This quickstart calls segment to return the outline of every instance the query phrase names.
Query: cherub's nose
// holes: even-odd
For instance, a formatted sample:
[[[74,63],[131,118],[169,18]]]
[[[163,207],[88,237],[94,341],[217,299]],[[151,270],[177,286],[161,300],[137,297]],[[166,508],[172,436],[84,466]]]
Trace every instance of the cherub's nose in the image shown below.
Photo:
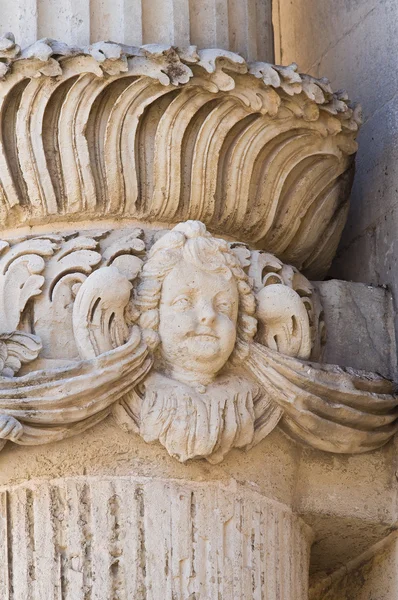
[[[216,313],[212,305],[213,304],[209,302],[207,303],[202,305],[199,316],[199,320],[201,324],[207,325],[211,325],[214,321],[216,317]]]

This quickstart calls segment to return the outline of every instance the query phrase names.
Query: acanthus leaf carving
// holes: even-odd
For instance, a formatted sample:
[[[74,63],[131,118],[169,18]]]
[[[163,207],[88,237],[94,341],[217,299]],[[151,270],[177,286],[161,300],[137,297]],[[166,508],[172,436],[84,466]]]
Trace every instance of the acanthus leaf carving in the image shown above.
[[[133,281],[138,276],[143,264],[143,256],[145,252],[145,243],[142,238],[143,236],[143,230],[138,228],[119,238],[104,251],[102,256],[105,266],[115,266],[129,281]]]
[[[80,357],[84,359],[92,358],[124,344],[128,340],[129,330],[124,315],[127,306],[130,300],[130,294],[132,286],[128,279],[115,267],[103,267],[90,275],[80,287],[77,293],[73,310],[73,330]]]
[[[98,243],[95,238],[84,236],[74,236],[64,241],[60,236],[61,241],[59,250],[52,255],[47,261],[45,272],[45,280],[42,293],[35,305],[35,312],[34,316],[35,330],[42,340],[44,349],[43,357],[53,356],[58,359],[78,359],[78,353],[73,339],[69,334],[72,322],[72,314],[74,298],[80,285],[84,282],[86,278],[101,261],[101,254],[97,251]],[[49,317],[53,323],[57,323],[59,329],[48,327]]]
[[[14,331],[18,327],[23,312],[30,299],[41,294],[44,278],[42,274],[45,267],[44,258],[52,256],[58,245],[49,239],[38,238],[36,239],[22,241],[10,247],[3,245],[3,254],[0,260],[0,331],[4,333]]]

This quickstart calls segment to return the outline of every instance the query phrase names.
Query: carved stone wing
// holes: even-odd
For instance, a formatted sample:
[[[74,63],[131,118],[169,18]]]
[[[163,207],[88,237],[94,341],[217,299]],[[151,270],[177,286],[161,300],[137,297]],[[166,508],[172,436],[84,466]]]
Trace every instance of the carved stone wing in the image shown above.
[[[132,285],[125,275],[121,274],[116,267],[103,267],[90,275],[80,287],[75,300],[73,312],[73,329],[76,342],[81,358],[89,359],[120,346],[125,343],[129,335],[129,328],[125,319],[125,311],[129,303]]]
[[[394,384],[379,376],[333,366],[306,362],[281,354],[254,342],[246,365],[261,385],[264,391],[283,411],[283,415],[279,423],[280,427],[291,437],[321,450],[338,453],[360,453],[375,449],[385,444],[398,431],[398,397],[395,393]]]
[[[313,285],[295,267],[283,264],[277,257],[263,251],[248,251],[249,256],[244,257],[244,248],[234,248],[234,252],[238,254],[243,267],[248,267],[248,274],[251,280],[256,299],[256,316],[258,323],[257,341],[267,347],[286,355],[307,360],[311,358],[319,359],[321,352],[323,326],[321,306]],[[245,260],[242,264],[242,255]]]
[[[271,284],[261,289],[257,294],[257,310],[256,315],[259,321],[259,340],[262,344],[283,354],[308,360],[311,354],[312,347],[311,334],[308,314],[306,308],[297,292],[287,286],[278,284]]]
[[[25,445],[48,443],[79,433],[101,421],[111,412],[113,406],[142,380],[152,366],[152,359],[146,346],[141,339],[141,333],[137,325],[131,328],[125,318],[125,311],[130,302],[131,282],[114,266],[100,268],[85,279],[78,290],[73,310],[73,330],[82,361],[72,363],[68,366],[32,372],[19,378],[0,379],[0,450],[7,439]],[[35,358],[40,350],[40,344],[37,337],[21,332],[0,336],[0,367],[5,368],[7,374],[13,375],[13,369],[25,360]]]

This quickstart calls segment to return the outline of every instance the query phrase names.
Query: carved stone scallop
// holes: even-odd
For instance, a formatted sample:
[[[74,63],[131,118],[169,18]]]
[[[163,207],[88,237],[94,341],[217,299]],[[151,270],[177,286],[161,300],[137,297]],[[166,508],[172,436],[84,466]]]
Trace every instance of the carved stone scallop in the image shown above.
[[[187,219],[201,220],[212,230],[262,248],[318,279],[326,272],[335,251],[346,218],[358,126],[360,122],[359,109],[351,106],[346,95],[332,92],[328,82],[299,74],[297,64],[283,67],[261,63],[248,64],[241,56],[224,50],[179,49],[154,45],[138,48],[102,42],[81,50],[46,38],[20,53],[3,58],[8,70],[0,84],[0,120],[3,133],[0,143],[0,215],[5,228],[53,221],[115,218],[174,224]]]

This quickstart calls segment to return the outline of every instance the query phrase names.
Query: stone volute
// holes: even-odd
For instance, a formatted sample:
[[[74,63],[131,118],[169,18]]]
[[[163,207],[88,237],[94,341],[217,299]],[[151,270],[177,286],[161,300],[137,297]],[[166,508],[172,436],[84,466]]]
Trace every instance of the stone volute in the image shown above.
[[[284,67],[247,59],[230,50],[166,44],[135,46],[102,41],[78,48],[46,37],[21,51],[10,33],[0,40],[0,210],[2,226],[0,248],[0,436],[1,440],[0,597],[18,599],[231,599],[307,600],[311,529],[294,510],[293,493],[297,471],[297,454],[303,445],[321,453],[358,454],[384,446],[395,434],[397,398],[392,383],[378,375],[322,363],[326,319],[317,289],[309,280],[325,276],[336,249],[347,213],[360,111],[343,92],[334,93],[327,81],[300,74],[295,64]]]

